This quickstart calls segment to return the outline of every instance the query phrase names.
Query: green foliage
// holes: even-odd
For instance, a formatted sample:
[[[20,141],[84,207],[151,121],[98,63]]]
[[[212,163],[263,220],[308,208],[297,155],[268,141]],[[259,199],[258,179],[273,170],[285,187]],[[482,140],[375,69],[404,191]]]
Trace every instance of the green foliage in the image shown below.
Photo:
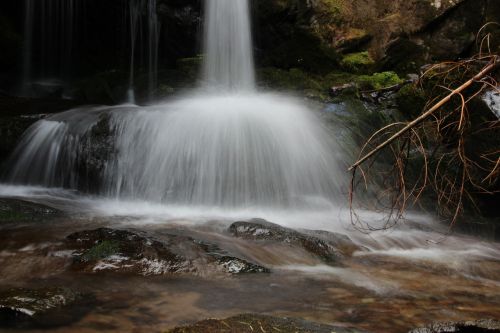
[[[404,81],[394,72],[389,71],[387,72],[375,73],[372,75],[362,75],[357,78],[357,82],[361,90],[368,90],[375,89],[373,90],[381,89],[402,83]]]
[[[367,51],[361,52],[348,54],[344,56],[341,62],[342,67],[346,70],[357,73],[358,72],[364,72],[368,71],[373,67],[375,63]]]
[[[97,244],[91,248],[82,255],[82,259],[85,261],[92,261],[106,258],[112,255],[117,254],[120,250],[119,242],[115,241],[110,241],[106,240]]]

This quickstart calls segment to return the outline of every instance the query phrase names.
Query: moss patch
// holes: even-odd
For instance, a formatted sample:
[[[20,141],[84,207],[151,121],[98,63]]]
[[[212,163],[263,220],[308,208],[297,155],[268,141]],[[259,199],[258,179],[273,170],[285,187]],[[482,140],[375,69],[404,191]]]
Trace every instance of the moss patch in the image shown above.
[[[352,72],[358,73],[359,72],[366,72],[370,70],[375,64],[375,62],[367,51],[361,52],[348,54],[344,56],[341,62],[342,67],[346,70]]]
[[[376,90],[381,89],[402,83],[404,81],[394,72],[389,71],[387,72],[375,73],[372,75],[363,75],[359,76],[356,80],[361,90],[369,90],[374,89]]]
[[[85,252],[81,257],[83,261],[93,261],[106,258],[112,255],[117,254],[120,250],[120,244],[116,241],[112,241],[106,240],[97,244]]]
[[[411,85],[406,85],[397,93],[396,98],[397,103],[400,111],[402,115],[406,118],[411,119],[415,118],[422,112],[424,108],[426,103],[426,99],[425,94],[423,90],[414,85],[410,84]]]

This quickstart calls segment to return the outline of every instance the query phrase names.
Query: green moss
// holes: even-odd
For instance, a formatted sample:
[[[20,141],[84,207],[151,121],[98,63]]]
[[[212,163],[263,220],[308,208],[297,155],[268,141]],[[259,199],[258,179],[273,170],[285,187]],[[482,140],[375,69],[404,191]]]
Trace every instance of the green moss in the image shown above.
[[[394,72],[389,71],[387,72],[375,73],[372,75],[362,75],[358,77],[356,81],[358,84],[360,89],[363,90],[381,89],[402,83],[404,81]]]
[[[367,51],[361,52],[348,54],[344,56],[341,62],[342,67],[346,70],[357,73],[358,72],[365,72],[370,70],[374,66],[375,62]]]
[[[396,99],[399,109],[401,113],[405,118],[412,119],[418,116],[422,112],[424,108],[426,103],[426,99],[424,91],[413,84],[409,84],[404,86],[396,95]]]
[[[118,253],[120,250],[119,242],[115,241],[110,241],[106,240],[97,244],[88,250],[81,256],[84,261],[92,261],[102,259]]]

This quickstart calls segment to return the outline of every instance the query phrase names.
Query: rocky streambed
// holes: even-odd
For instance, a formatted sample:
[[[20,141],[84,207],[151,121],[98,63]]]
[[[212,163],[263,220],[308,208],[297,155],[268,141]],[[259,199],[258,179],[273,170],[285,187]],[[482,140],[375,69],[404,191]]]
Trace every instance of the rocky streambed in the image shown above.
[[[82,200],[79,211],[65,209],[79,205],[49,196],[1,198],[0,203],[0,324],[1,330],[34,332],[42,329],[60,332],[399,332],[498,332],[500,313],[500,265],[498,244],[469,239],[471,251],[468,260],[446,252],[452,237],[439,245],[417,250],[397,245],[396,231],[388,250],[375,250],[368,241],[363,245],[358,237],[348,233],[287,227],[261,219],[205,219],[146,218],[132,215],[90,214]],[[487,249],[478,256],[480,245]]]

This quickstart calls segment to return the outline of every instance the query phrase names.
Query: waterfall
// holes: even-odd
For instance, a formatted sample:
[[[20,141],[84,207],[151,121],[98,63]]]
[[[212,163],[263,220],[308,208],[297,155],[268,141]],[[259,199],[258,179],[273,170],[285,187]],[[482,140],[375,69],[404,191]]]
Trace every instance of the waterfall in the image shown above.
[[[21,91],[23,95],[29,95],[29,84],[32,78],[32,59],[33,37],[34,13],[34,5],[33,0],[25,0],[25,12],[24,35],[25,35],[23,57],[23,71],[22,86]]]
[[[140,45],[142,49],[147,50],[146,61],[146,69],[148,80],[148,86],[149,100],[153,99],[154,92],[157,87],[158,65],[159,42],[160,32],[160,23],[157,14],[157,0],[131,0],[129,3],[129,10],[128,10],[130,26],[130,64],[129,85],[127,101],[133,104],[135,103],[135,79],[136,57],[138,41],[146,40],[146,46]],[[147,35],[142,39],[144,31]],[[143,18],[145,17],[145,24]]]
[[[25,93],[29,94],[31,89],[30,86],[34,80],[43,80],[50,79],[67,80],[71,79],[74,54],[74,40],[78,30],[78,23],[79,13],[83,4],[82,0],[25,0],[25,32],[22,86]],[[36,66],[32,65],[36,62]]]
[[[130,28],[130,65],[129,82],[128,97],[127,95],[128,102],[134,104],[135,102],[134,79],[135,58],[137,34],[138,34],[137,30],[139,25],[140,11],[142,3],[141,1],[130,1],[129,4]]]
[[[150,100],[153,99],[154,93],[157,87],[158,83],[158,61],[159,45],[160,29],[160,25],[157,14],[157,0],[148,0],[148,68],[148,86],[149,96]]]
[[[10,161],[7,178],[10,183],[64,187],[84,191],[92,189],[105,196],[123,199],[143,200],[179,205],[232,208],[251,207],[317,207],[336,202],[344,187],[340,150],[320,121],[300,100],[273,94],[257,93],[255,87],[248,0],[207,0],[205,31],[205,61],[203,77],[208,87],[194,91],[190,95],[161,104],[145,107],[125,106],[77,109],[56,115],[38,122],[28,130]],[[141,8],[154,8],[155,0],[149,0],[146,7],[131,7],[131,21],[137,20],[136,28],[140,29]],[[150,73],[154,71],[155,38],[151,38],[149,52]],[[155,30],[156,22],[151,20],[148,34]],[[149,18],[156,17],[150,11]],[[133,80],[133,65],[130,74]]]
[[[204,67],[204,78],[208,86],[216,86],[224,90],[251,90],[255,87],[253,53],[252,46],[251,27],[249,15],[249,5],[248,0],[216,0],[214,1],[207,1],[206,6],[205,41],[205,49],[206,57]]]

